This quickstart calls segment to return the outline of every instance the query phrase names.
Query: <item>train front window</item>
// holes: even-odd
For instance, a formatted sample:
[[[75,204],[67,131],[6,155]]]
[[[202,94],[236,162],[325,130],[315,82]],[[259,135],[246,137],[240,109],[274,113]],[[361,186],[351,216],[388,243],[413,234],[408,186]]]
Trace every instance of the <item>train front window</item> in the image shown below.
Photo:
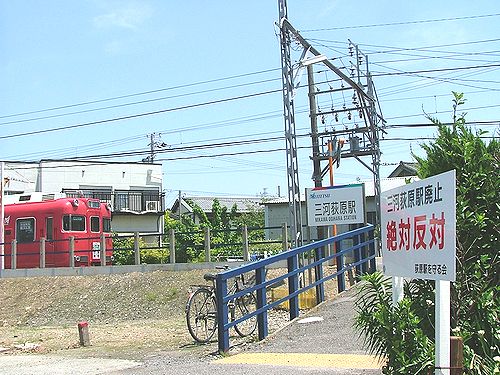
[[[86,230],[85,223],[85,216],[81,215],[64,215],[63,218],[63,230],[68,231],[79,231],[83,232]]]
[[[96,232],[96,233],[100,232],[100,218],[96,216],[94,216],[90,218],[90,224],[91,232]]]
[[[103,218],[103,232],[108,233],[112,232],[111,231],[111,219],[107,218]]]
[[[35,233],[35,218],[24,218],[22,219],[17,219],[16,224],[16,239],[18,243],[22,243],[33,242],[35,238],[34,239]]]

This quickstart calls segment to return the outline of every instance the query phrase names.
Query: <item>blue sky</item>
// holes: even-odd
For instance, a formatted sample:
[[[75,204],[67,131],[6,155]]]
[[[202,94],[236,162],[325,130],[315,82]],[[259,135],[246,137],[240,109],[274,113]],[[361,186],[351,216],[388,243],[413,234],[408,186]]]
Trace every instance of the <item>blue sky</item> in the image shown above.
[[[2,53],[0,61],[0,160],[38,160],[42,158],[85,157],[112,154],[107,160],[138,161],[147,155],[150,133],[159,134],[157,140],[166,144],[164,151],[156,155],[156,160],[162,162],[167,203],[181,191],[188,195],[257,195],[264,192],[287,195],[286,159],[284,151],[281,82],[277,0],[237,1],[118,1],[104,0],[72,1],[0,1],[0,42]],[[463,108],[469,122],[499,121],[500,60],[500,2],[440,1],[397,2],[393,1],[358,1],[288,0],[289,20],[297,30],[340,68],[349,64],[348,39],[354,42],[368,56],[381,109],[388,125],[428,123],[423,111],[447,122],[451,120],[452,91],[464,92],[467,101]],[[411,151],[420,154],[419,143],[436,133],[432,127],[387,129],[386,140],[381,141],[382,160],[381,177],[387,176],[399,160],[411,161]],[[310,152],[307,88],[298,89],[295,100],[298,133],[300,183],[301,190],[312,186]],[[336,184],[371,178],[369,171],[357,161],[345,160],[335,172]],[[325,97],[320,102],[320,107],[328,109],[338,98]],[[332,116],[326,116],[322,130],[337,126]],[[481,125],[491,135],[498,132],[498,123]],[[331,74],[318,72],[317,79],[332,80]],[[128,151],[138,151],[134,156],[123,157]],[[199,146],[225,143],[208,149]],[[250,140],[250,144],[228,145]],[[298,57],[301,51],[293,51],[292,57]]]

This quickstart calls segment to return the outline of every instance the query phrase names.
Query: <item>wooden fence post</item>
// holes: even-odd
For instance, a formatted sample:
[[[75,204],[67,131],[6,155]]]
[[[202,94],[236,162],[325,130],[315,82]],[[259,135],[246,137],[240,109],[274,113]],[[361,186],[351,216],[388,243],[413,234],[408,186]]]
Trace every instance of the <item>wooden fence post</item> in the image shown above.
[[[288,249],[288,235],[287,224],[286,222],[282,224],[282,247],[283,251],[287,251]]]
[[[100,260],[101,266],[105,266],[106,264],[106,246],[105,237],[104,233],[101,233],[100,240]]]
[[[451,370],[450,375],[461,375],[464,373],[463,364],[464,366],[463,349],[463,338],[456,336],[450,336],[450,364]]]
[[[11,269],[16,269],[17,267],[17,242],[14,238],[11,243]]]
[[[139,265],[141,261],[140,258],[139,238],[139,232],[134,232],[134,263],[135,265]]]
[[[243,251],[243,260],[248,262],[250,258],[249,253],[248,233],[248,230],[247,225],[243,225],[242,231]]]
[[[175,243],[175,231],[172,227],[169,231],[169,240],[170,258],[170,262],[171,264],[175,264],[176,262]]]
[[[69,239],[69,266],[71,267],[75,267],[75,240],[74,236],[70,236]]]
[[[210,253],[211,249],[210,236],[210,229],[211,228],[207,227],[205,229],[205,262],[210,262]]]
[[[46,248],[45,237],[41,237],[40,240],[40,260],[39,265],[40,263],[40,268],[45,268],[45,252]]]

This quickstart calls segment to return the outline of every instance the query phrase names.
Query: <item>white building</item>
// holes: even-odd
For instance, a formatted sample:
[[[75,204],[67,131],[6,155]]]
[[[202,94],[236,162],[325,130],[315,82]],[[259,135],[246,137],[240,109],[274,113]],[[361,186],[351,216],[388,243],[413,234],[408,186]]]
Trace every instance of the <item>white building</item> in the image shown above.
[[[137,231],[143,233],[163,233],[164,197],[162,183],[162,164],[146,163],[112,162],[85,161],[42,160],[38,162],[5,162],[4,177],[7,182],[4,189],[6,195],[20,194],[27,195],[34,192],[53,193],[64,193],[69,197],[78,196],[97,198],[111,205],[113,213],[112,220],[113,231],[120,233],[131,233]]]

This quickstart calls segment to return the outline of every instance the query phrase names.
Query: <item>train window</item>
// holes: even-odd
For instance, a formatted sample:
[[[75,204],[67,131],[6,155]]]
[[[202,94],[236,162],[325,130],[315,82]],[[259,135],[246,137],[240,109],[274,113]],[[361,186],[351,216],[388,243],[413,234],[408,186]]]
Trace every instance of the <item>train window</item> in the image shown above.
[[[100,218],[96,216],[94,216],[90,218],[90,224],[91,232],[100,232]]]
[[[25,243],[34,241],[35,231],[35,218],[24,218],[22,219],[17,219],[16,224],[16,239],[18,243]]]
[[[63,218],[63,230],[68,231],[85,231],[85,216],[81,215],[64,215]]]
[[[108,233],[112,232],[111,231],[111,219],[107,218],[103,218],[103,232]]]
[[[53,218],[51,217],[46,217],[46,239],[50,241],[51,240],[53,240]]]

